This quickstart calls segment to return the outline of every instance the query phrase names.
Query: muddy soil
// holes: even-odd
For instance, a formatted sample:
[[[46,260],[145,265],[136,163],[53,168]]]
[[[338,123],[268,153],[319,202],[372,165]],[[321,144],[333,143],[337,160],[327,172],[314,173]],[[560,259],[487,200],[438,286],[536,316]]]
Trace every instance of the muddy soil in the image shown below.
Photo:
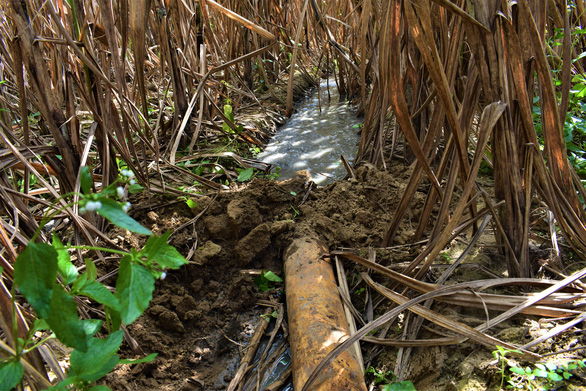
[[[282,276],[282,254],[294,238],[315,234],[330,249],[349,248],[366,255],[369,247],[378,247],[410,175],[410,169],[402,164],[394,164],[385,172],[364,166],[357,169],[357,178],[338,182],[318,188],[303,176],[282,182],[258,179],[230,191],[193,198],[198,206],[190,210],[185,202],[143,194],[132,203],[137,206],[131,215],[156,234],[172,230],[171,244],[190,259],[190,264],[159,282],[150,307],[128,330],[138,347],[126,343],[123,356],[130,358],[154,352],[160,353],[155,362],[117,368],[104,382],[115,390],[224,390],[231,381],[248,340],[269,304],[284,301],[283,292],[278,289],[260,292],[253,280],[256,271],[270,270]],[[418,390],[492,389],[500,379],[489,349],[469,343],[454,346],[415,349],[404,378],[414,382]],[[425,199],[426,188],[422,187],[411,203],[409,211],[392,248],[377,250],[377,262],[389,264],[411,260],[420,247],[404,245],[412,234]],[[494,330],[502,339],[518,343],[544,328],[534,320],[521,318]],[[393,370],[397,349],[373,350],[373,345],[363,344],[365,360],[377,369]],[[469,261],[479,267],[471,268],[473,275],[458,278],[492,278],[481,269],[495,271],[498,258],[488,246]],[[444,313],[468,324],[477,325],[485,319],[483,312],[440,306]],[[139,238],[119,230],[115,235],[121,245],[140,246]],[[362,269],[350,263],[347,269],[350,277]],[[360,310],[362,299],[356,294],[356,306]]]

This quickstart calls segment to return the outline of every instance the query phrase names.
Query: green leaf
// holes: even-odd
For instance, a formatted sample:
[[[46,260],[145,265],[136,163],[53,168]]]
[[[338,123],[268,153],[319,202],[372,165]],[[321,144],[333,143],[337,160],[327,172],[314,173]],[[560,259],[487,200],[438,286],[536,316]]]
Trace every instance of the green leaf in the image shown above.
[[[254,169],[251,167],[250,167],[246,169],[242,171],[241,171],[237,178],[237,181],[242,182],[244,182],[250,180],[254,173]]]
[[[85,274],[87,274],[87,281],[91,282],[96,280],[97,276],[97,269],[95,265],[91,259],[87,258],[84,259],[86,270]]]
[[[87,389],[87,391],[110,391],[112,390],[108,387],[103,385],[96,385],[98,386],[94,386]]]
[[[557,364],[556,364],[552,362],[547,362],[545,365],[549,371],[555,371],[557,368]]]
[[[557,373],[549,372],[548,375],[549,379],[553,381],[559,381],[563,380],[563,377]]]
[[[116,295],[120,301],[120,305],[122,320],[125,324],[130,324],[140,316],[147,308],[151,300],[155,285],[155,279],[151,272],[142,266],[131,262],[129,256],[126,256],[121,259],[116,286],[117,291]]]
[[[14,270],[14,280],[19,290],[26,298],[36,311],[40,317],[48,317],[50,310],[50,305],[52,292],[55,284],[58,266],[58,254],[52,246],[42,243],[29,243],[25,249],[18,257],[15,263]]]
[[[106,318],[108,322],[107,325],[109,332],[117,331],[120,327],[122,322],[121,318],[121,314],[120,311],[115,310],[110,307],[105,307]]]
[[[102,203],[102,207],[97,210],[98,213],[120,228],[141,234],[148,235],[152,235],[151,231],[146,228],[125,213],[121,205],[116,201],[106,198],[100,198],[100,202]]]
[[[120,304],[118,298],[109,290],[105,286],[100,283],[96,281],[92,281],[84,286],[79,292],[80,295],[86,296],[94,300],[99,303],[118,311],[120,310]]]
[[[271,271],[268,271],[264,273],[264,277],[268,280],[274,282],[281,282],[284,280]]]
[[[230,126],[225,122],[223,122],[222,127],[223,131],[226,133],[234,133]]]
[[[11,360],[7,362],[0,362],[0,391],[8,391],[12,389],[18,385],[23,376],[24,372],[23,366],[20,361]]]
[[[544,370],[537,368],[533,371],[533,373],[535,376],[544,378],[548,377],[548,372]]]
[[[128,186],[128,192],[131,194],[135,194],[141,192],[144,188],[140,184],[136,183]]]
[[[233,108],[230,104],[226,104],[225,106],[224,104],[224,115],[232,122],[234,122]]]
[[[85,166],[84,165],[81,169],[80,180],[80,184],[82,192],[82,193],[86,195],[90,193],[93,183],[93,179],[89,167]]]
[[[73,282],[77,278],[79,274],[76,268],[71,261],[69,253],[64,246],[58,237],[55,233],[53,233],[52,242],[53,247],[56,251],[58,255],[58,271],[65,283],[67,285]]]
[[[523,368],[516,367],[512,367],[508,369],[514,373],[520,375],[525,375],[525,372]]]
[[[33,329],[36,331],[45,330],[50,330],[50,327],[46,320],[41,318],[36,318],[33,325]]]
[[[190,209],[192,209],[198,206],[198,204],[194,201],[192,199],[188,199],[185,201],[187,205]]]
[[[269,284],[267,280],[261,276],[259,277],[257,277],[253,278],[253,280],[257,286],[259,290],[265,292],[269,290],[270,290]]]
[[[109,387],[102,385],[98,385],[87,389],[87,391],[110,391],[111,389]]]
[[[570,374],[572,373],[567,372],[563,372],[563,378],[567,380],[574,375]]]
[[[396,382],[388,384],[381,386],[381,390],[384,391],[416,391],[415,387],[411,381],[403,381],[401,382]]]
[[[84,274],[79,275],[72,285],[71,290],[73,292],[78,292],[86,285],[88,277],[87,273],[82,273]]]
[[[51,326],[52,331],[56,334],[57,338],[66,345],[82,351],[87,350],[87,335],[85,329],[84,323],[79,319],[78,315],[77,306],[72,296],[65,291],[61,286],[56,285],[52,295],[50,313],[46,318],[47,323]]]
[[[184,257],[172,246],[167,243],[167,241],[172,231],[169,231],[161,236],[151,236],[148,240],[141,252],[150,261],[155,262],[159,265],[164,268],[176,269],[188,263],[187,262]]]
[[[121,359],[119,363],[122,364],[135,364],[147,362],[151,362],[152,361],[157,357],[158,353],[153,353],[141,359],[132,360],[128,359]]]
[[[93,336],[99,332],[103,324],[103,321],[98,319],[85,319],[80,322],[82,322],[82,326],[85,332],[87,337],[89,337]]]
[[[45,391],[65,391],[71,388],[69,387],[79,382],[79,379],[78,379],[74,377],[68,377],[55,386],[50,387]]]
[[[91,382],[98,380],[110,372],[119,362],[119,356],[116,354],[122,342],[124,332],[121,329],[111,334],[107,339],[90,338],[88,342],[88,347],[86,352],[82,352],[78,350],[74,350],[71,354],[70,359],[70,370],[69,375],[74,376],[84,381]]]

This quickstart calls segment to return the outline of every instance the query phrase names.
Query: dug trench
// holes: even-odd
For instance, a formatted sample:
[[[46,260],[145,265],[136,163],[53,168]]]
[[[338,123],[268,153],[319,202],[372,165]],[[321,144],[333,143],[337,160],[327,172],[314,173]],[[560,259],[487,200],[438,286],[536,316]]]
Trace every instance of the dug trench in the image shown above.
[[[324,187],[313,186],[304,176],[282,181],[256,179],[230,191],[205,195],[193,199],[197,206],[190,210],[184,201],[141,194],[133,203],[136,207],[131,215],[156,234],[172,231],[170,243],[191,260],[189,264],[158,282],[150,307],[138,321],[128,327],[129,343],[125,343],[122,354],[128,358],[137,358],[153,352],[160,353],[154,362],[118,367],[103,382],[115,390],[225,390],[233,378],[239,362],[254,331],[269,307],[285,300],[282,285],[263,293],[254,282],[255,273],[269,270],[283,277],[283,253],[295,238],[311,235],[318,237],[329,250],[348,249],[366,257],[370,248],[376,248],[377,262],[390,265],[412,260],[421,247],[408,244],[425,199],[425,187],[416,193],[393,247],[384,249],[378,247],[410,175],[410,168],[396,162],[383,172],[368,166],[357,167],[355,179],[334,182]],[[488,364],[491,360],[491,350],[471,343],[415,350],[404,378],[413,381],[418,390],[485,389],[496,382],[497,366]],[[496,252],[489,246],[470,259],[469,276],[458,276],[464,279],[492,278],[491,273],[499,273]],[[362,347],[367,365],[392,371],[396,354],[395,348],[379,348],[364,342]],[[532,332],[525,319],[517,319],[502,325],[491,331],[509,342],[520,343]],[[474,326],[483,321],[483,313],[443,306],[442,312]],[[142,239],[125,231],[112,231],[118,244],[126,247],[139,246]],[[357,273],[365,269],[354,264],[347,264],[349,287],[354,288]],[[359,288],[355,289],[352,297],[359,311],[369,312]],[[374,316],[385,309],[380,306],[374,309]],[[478,386],[461,388],[462,382]]]

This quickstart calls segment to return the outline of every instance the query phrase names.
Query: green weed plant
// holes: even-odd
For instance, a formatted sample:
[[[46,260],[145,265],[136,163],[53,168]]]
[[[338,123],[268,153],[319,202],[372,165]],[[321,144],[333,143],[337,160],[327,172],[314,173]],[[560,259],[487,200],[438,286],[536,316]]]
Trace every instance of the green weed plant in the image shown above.
[[[44,225],[59,211],[46,215],[37,233],[18,257],[14,266],[14,285],[12,289],[13,322],[16,326],[16,315],[14,299],[17,288],[36,312],[37,318],[24,340],[18,337],[15,326],[15,340],[18,341],[14,350],[5,345],[0,367],[0,391],[7,391],[21,384],[24,374],[23,355],[37,348],[50,338],[56,338],[65,345],[74,349],[69,358],[70,365],[67,378],[49,389],[56,391],[75,389],[97,391],[108,390],[106,386],[92,385],[111,371],[119,364],[130,364],[155,360],[156,353],[138,360],[121,359],[118,353],[123,340],[124,332],[120,326],[132,324],[146,309],[152,298],[156,280],[165,278],[167,269],[177,269],[188,262],[178,251],[167,243],[170,232],[158,237],[126,213],[131,204],[124,202],[125,187],[135,186],[132,172],[122,169],[122,177],[98,193],[92,193],[93,183],[91,173],[87,167],[83,167],[81,174],[81,191],[79,205],[81,213],[94,211],[119,227],[136,233],[150,236],[143,248],[129,252],[93,247],[64,245],[55,234],[51,244],[37,243],[36,238]],[[79,248],[106,251],[122,255],[120,262],[115,292],[111,292],[106,286],[97,281],[97,268],[90,259],[85,259],[85,271],[80,274],[72,262],[68,250]],[[77,297],[89,298],[103,306],[105,319],[79,319]],[[45,330],[49,336],[40,340],[37,333]],[[99,332],[104,337],[96,337]]]
[[[500,366],[501,381],[499,389],[503,389],[506,380],[506,389],[523,390],[549,390],[558,389],[564,385],[573,376],[572,371],[580,370],[582,371],[586,370],[586,360],[568,360],[562,363],[556,363],[552,361],[547,361],[543,363],[538,363],[531,366],[521,366],[515,361],[511,360],[506,356],[512,353],[522,353],[517,350],[509,350],[497,345],[497,350],[492,352]],[[507,367],[510,374],[506,371]]]
[[[260,291],[266,292],[274,288],[283,282],[283,279],[271,271],[263,271],[259,276],[254,278],[254,281]]]
[[[416,391],[415,387],[411,381],[396,381],[396,376],[390,371],[384,371],[380,369],[377,369],[370,365],[365,372],[365,376],[372,378],[375,386],[380,386],[381,391]]]

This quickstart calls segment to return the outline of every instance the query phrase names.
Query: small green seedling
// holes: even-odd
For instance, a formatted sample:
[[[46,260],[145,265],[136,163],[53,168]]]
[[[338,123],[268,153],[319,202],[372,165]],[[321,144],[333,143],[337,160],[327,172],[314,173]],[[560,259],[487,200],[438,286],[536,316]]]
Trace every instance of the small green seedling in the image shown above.
[[[524,368],[516,366],[512,366],[509,370],[514,374],[508,382],[507,388],[537,390],[546,390],[557,389],[563,385],[564,381],[568,381],[573,375],[570,371],[578,370],[579,368],[583,370],[586,367],[585,360],[573,360],[558,364],[550,361],[543,363],[536,363],[534,369],[528,366]]]
[[[506,389],[548,390],[557,389],[562,386],[564,381],[567,381],[574,375],[570,372],[579,369],[584,370],[586,367],[586,360],[570,360],[563,363],[556,363],[549,361],[542,363],[536,363],[533,367],[529,366],[522,367],[516,362],[507,358],[506,355],[512,353],[521,353],[517,350],[508,350],[498,345],[497,350],[492,352],[495,357],[501,364],[501,368],[499,372],[502,375],[500,388],[501,390],[506,377],[507,383]],[[504,370],[507,365],[512,374],[508,375]]]
[[[368,375],[372,375],[374,379],[374,383],[375,385],[384,384],[388,384],[392,382],[395,378],[395,377],[391,371],[386,371],[386,372],[381,369],[377,369],[372,366],[369,366],[364,374]]]
[[[274,288],[276,284],[284,282],[282,281],[284,280],[271,271],[263,271],[259,277],[255,277],[254,280],[260,291],[267,291]]]
[[[280,173],[281,167],[277,166],[274,173],[272,173],[264,175],[264,178],[271,180],[275,180],[279,178],[281,175]]]
[[[239,182],[245,182],[253,178],[254,174],[254,169],[251,167],[241,171],[238,176],[236,180]]]
[[[225,104],[223,108],[224,114],[224,115],[228,120],[234,124],[235,124],[235,120],[233,110],[230,99],[227,99]],[[234,134],[235,132],[226,121],[222,125],[222,127],[224,132],[230,134]],[[244,130],[243,125],[237,125],[237,133],[241,133]]]
[[[300,213],[298,209],[292,204],[291,203],[290,208],[293,212],[293,215],[292,219],[294,219],[300,215]]]
[[[501,346],[496,345],[497,350],[491,352],[497,361],[497,363],[501,362],[501,367],[498,373],[502,374],[501,375],[501,383],[498,389],[502,389],[503,384],[506,377],[505,369],[506,365],[511,365],[512,363],[506,356],[511,353],[516,353],[520,354],[521,352],[517,350],[506,349]]]
[[[261,318],[265,319],[268,322],[272,321],[271,320],[271,318],[277,319],[278,317],[278,311],[276,310],[269,314],[265,314],[261,315]]]
[[[390,371],[384,371],[380,369],[375,369],[372,365],[366,370],[365,375],[371,375],[374,379],[374,385],[380,385],[382,391],[416,391],[415,387],[411,381],[396,381],[396,376]]]

